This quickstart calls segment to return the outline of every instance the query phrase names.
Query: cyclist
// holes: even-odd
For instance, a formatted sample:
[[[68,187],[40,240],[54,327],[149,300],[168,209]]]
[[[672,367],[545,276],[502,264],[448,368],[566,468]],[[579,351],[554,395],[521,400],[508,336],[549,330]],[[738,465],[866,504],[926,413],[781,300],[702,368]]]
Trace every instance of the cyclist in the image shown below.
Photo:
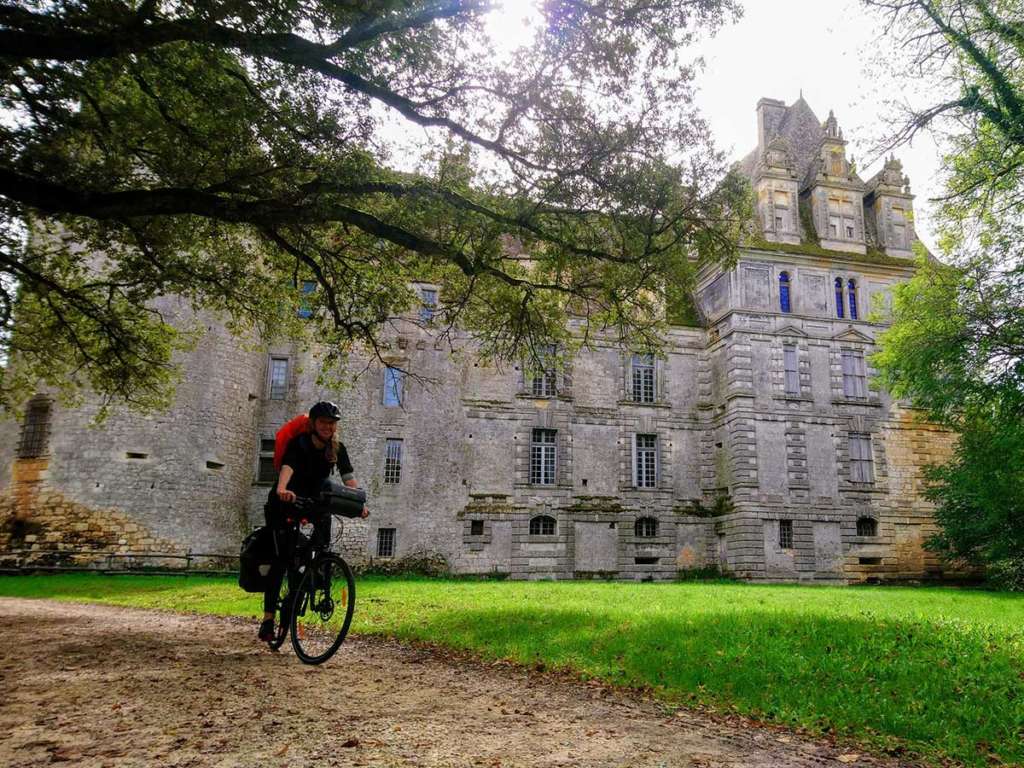
[[[336,468],[345,486],[358,487],[345,446],[338,439],[337,424],[341,417],[340,409],[333,402],[320,401],[309,409],[309,431],[298,435],[290,441],[285,452],[276,484],[271,490],[265,507],[266,523],[273,530],[279,541],[284,541],[288,525],[286,518],[295,514],[291,507],[297,497],[315,497],[331,472]],[[264,596],[264,617],[258,633],[260,641],[268,642],[275,637],[274,611],[281,582],[288,570],[287,563],[283,561],[276,562],[270,573],[269,586]],[[322,520],[314,520],[314,535],[322,542],[329,541],[331,520],[327,518]],[[362,517],[368,517],[368,510],[364,507]],[[288,573],[290,587],[293,576]]]

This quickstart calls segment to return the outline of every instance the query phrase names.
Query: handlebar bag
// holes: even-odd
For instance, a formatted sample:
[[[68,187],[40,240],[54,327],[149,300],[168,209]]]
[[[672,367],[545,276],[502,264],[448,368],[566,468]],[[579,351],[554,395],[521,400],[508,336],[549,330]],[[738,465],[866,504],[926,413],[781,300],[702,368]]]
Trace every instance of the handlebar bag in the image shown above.
[[[263,526],[255,529],[244,540],[241,546],[239,562],[239,585],[244,591],[253,593],[265,591],[268,585],[270,573],[276,559],[273,531],[268,527]]]
[[[360,517],[366,502],[366,493],[364,489],[349,487],[329,477],[322,486],[319,502],[319,506],[323,512],[350,518]]]

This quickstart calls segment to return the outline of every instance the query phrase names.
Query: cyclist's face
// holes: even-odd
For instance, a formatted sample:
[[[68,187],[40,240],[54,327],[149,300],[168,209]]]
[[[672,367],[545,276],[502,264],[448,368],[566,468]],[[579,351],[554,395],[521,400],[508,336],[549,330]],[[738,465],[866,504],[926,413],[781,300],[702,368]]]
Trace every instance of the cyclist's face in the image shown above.
[[[330,440],[335,434],[337,426],[337,421],[324,417],[317,417],[314,422],[314,429],[318,437],[325,442]]]

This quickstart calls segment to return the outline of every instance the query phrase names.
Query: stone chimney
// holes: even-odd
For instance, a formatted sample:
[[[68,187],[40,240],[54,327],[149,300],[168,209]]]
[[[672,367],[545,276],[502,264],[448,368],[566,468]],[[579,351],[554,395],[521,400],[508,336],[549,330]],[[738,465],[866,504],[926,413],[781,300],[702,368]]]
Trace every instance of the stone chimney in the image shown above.
[[[786,106],[783,101],[769,98],[761,98],[758,102],[756,108],[758,123],[758,154],[762,155],[768,145],[779,133],[779,129],[786,112]]]

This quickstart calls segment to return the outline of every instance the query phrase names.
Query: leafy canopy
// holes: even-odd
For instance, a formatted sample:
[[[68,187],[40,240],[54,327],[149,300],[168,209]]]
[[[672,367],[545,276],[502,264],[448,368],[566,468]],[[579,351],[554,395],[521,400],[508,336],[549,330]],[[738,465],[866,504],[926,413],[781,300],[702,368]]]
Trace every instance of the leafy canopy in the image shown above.
[[[0,4],[0,322],[0,351],[13,360],[0,377],[0,404],[15,405],[42,380],[69,391],[84,385],[117,400],[145,407],[165,403],[171,391],[173,353],[191,343],[188,319],[203,309],[228,318],[232,328],[266,341],[281,333],[313,340],[329,351],[327,364],[358,344],[376,350],[381,328],[415,303],[411,282],[443,284],[438,330],[469,329],[486,357],[528,356],[568,335],[566,318],[578,315],[586,331],[610,333],[639,346],[656,346],[665,306],[683,299],[697,262],[730,258],[748,194],[739,178],[729,175],[691,101],[695,68],[680,52],[701,33],[711,33],[738,13],[734,0],[610,0],[599,4],[554,0],[539,3],[532,38],[519,49],[504,53],[487,26],[492,4],[483,0],[363,0],[359,2],[33,0]],[[307,323],[295,316],[304,301],[315,311]],[[307,280],[318,290],[303,296]]]
[[[948,554],[1002,567],[1009,563],[1024,576],[1024,305],[1024,2],[1019,0],[865,0],[882,12],[896,50],[905,52],[895,62],[907,86],[901,125],[887,139],[889,145],[907,140],[923,129],[933,130],[945,147],[945,188],[938,207],[940,263],[923,256],[916,277],[895,291],[893,325],[881,338],[882,349],[874,359],[885,384],[897,395],[909,398],[932,418],[959,431],[960,439],[951,462],[931,470],[929,495],[938,503],[937,518],[943,530],[932,545]]]

